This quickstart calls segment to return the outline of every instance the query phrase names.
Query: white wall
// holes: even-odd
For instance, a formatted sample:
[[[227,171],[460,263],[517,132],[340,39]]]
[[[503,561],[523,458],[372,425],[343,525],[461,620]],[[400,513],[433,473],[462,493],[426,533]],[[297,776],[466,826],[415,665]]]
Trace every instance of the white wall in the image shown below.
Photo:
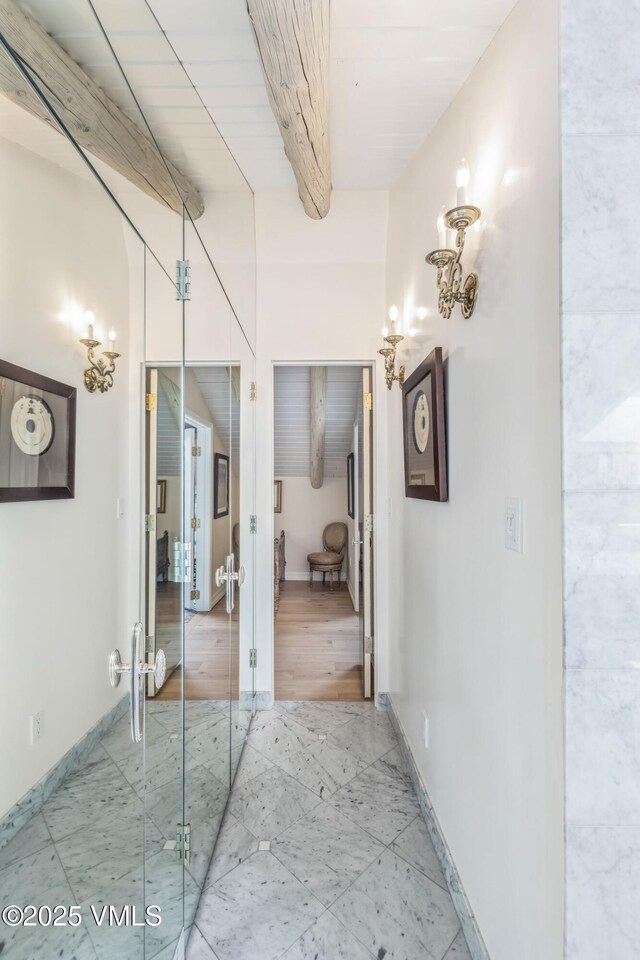
[[[126,650],[129,613],[125,602],[127,581],[137,582],[137,553],[127,554],[126,522],[116,520],[116,497],[127,497],[127,465],[129,382],[127,358],[117,364],[114,388],[106,395],[87,393],[81,380],[87,354],[77,340],[87,332],[57,319],[71,301],[95,312],[100,337],[114,323],[126,353],[129,307],[129,272],[121,219],[101,188],[0,139],[0,216],[2,220],[0,341],[1,358],[77,387],[77,447],[75,500],[0,504],[0,610],[2,669],[0,673],[0,817],[124,695],[109,686],[106,667],[108,653],[116,646]],[[44,711],[44,737],[29,747],[29,715]]]
[[[307,556],[310,552],[322,550],[322,534],[326,525],[335,521],[347,523],[347,487],[346,478],[326,478],[319,489],[312,488],[308,477],[278,477],[282,482],[282,513],[274,515],[275,536],[279,535],[281,528],[286,532],[286,580],[308,580],[309,574]],[[346,574],[346,555],[341,578]],[[322,579],[321,574],[315,573],[315,580]]]
[[[256,607],[260,613],[256,641],[258,649],[257,691],[273,692],[273,620],[266,612],[273,609],[273,555],[274,521],[272,494],[273,468],[273,364],[277,362],[357,362],[376,361],[384,315],[384,298],[387,209],[387,193],[370,191],[350,192],[333,191],[331,212],[324,221],[312,221],[306,216],[296,193],[260,193],[256,194],[257,322],[256,488],[258,517]],[[379,470],[376,479],[379,519],[376,537],[379,545],[386,543],[386,502],[386,405],[380,402],[374,409]],[[386,594],[381,594],[378,605],[377,661],[377,689],[387,690],[387,627]],[[387,550],[377,550],[378,574],[384,567],[386,580]],[[377,364],[376,397],[384,389]]]
[[[393,504],[390,593],[398,634],[392,638],[392,669],[390,690],[483,935],[492,960],[558,960],[563,954],[563,857],[560,416],[558,42],[557,5],[553,0],[521,0],[444,116],[390,193],[387,301],[399,303],[407,326],[414,325],[413,308],[423,303],[431,311],[407,357],[407,374],[438,344],[447,358],[449,502],[441,504],[405,499],[403,489],[400,391],[390,396],[389,458]],[[471,168],[469,200],[482,208],[481,228],[470,233],[463,263],[480,271],[479,301],[473,317],[465,322],[457,307],[449,321],[436,315],[436,271],[424,263],[425,254],[437,245],[436,220],[441,204],[455,204],[455,171],[463,155]],[[525,508],[525,549],[522,555],[504,549],[504,498],[523,497]],[[430,747],[424,748],[421,734],[421,710],[430,718]]]

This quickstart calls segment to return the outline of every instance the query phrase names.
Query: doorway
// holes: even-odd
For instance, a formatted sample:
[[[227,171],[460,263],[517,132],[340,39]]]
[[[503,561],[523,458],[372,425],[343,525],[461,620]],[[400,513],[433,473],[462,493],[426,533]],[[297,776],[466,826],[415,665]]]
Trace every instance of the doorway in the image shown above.
[[[274,370],[274,520],[275,700],[365,700],[373,696],[374,643],[373,558],[373,404],[371,367],[363,364],[305,365],[275,365]]]

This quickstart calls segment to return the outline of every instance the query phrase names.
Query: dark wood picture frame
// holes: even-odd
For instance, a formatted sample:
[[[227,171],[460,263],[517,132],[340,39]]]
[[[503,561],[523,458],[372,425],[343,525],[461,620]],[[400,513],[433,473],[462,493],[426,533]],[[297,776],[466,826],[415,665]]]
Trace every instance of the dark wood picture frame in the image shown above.
[[[65,499],[73,499],[75,495],[76,424],[77,389],[71,386],[0,359],[0,397],[4,391],[4,380],[11,380],[43,392],[62,397],[66,402],[66,427],[67,433],[66,456],[66,482],[58,486],[0,487],[0,502],[22,502],[40,500]],[[0,451],[0,457],[4,452]]]
[[[157,488],[156,511],[157,514],[162,514],[166,513],[167,479],[159,479],[157,482]]]
[[[278,480],[274,480],[274,513],[282,513],[282,479]]]
[[[351,519],[355,519],[354,492],[354,454],[352,451],[347,458],[347,509],[348,515]]]
[[[405,489],[406,497],[442,502],[448,501],[445,391],[442,348],[438,347],[433,350],[403,384],[403,428],[404,450]],[[430,385],[431,416],[430,429],[433,433],[433,469],[434,483],[416,483],[411,481],[421,476],[420,467],[412,466],[410,453],[414,439],[413,410],[408,410],[411,393],[428,377]]]
[[[214,453],[214,519],[218,519],[229,515],[229,456],[219,453]],[[223,471],[226,479],[224,482],[221,478]],[[220,494],[224,492],[224,500],[221,500]],[[225,463],[224,470],[220,466]],[[220,489],[223,483],[224,483],[224,489]]]

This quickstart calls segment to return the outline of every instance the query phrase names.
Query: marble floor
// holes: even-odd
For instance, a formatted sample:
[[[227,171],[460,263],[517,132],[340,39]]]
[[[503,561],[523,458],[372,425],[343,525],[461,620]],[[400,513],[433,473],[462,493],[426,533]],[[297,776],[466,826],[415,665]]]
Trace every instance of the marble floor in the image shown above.
[[[204,887],[187,949],[187,960],[447,960],[471,960],[461,927],[402,760],[394,732],[387,717],[367,702],[278,702],[272,711],[258,713],[254,718]]]
[[[184,756],[182,746],[182,711],[180,702],[148,702],[144,749],[131,741],[128,714],[118,721],[82,766],[64,780],[38,813],[0,852],[0,905],[80,905],[83,919],[81,926],[11,928],[0,923],[0,955],[3,960],[62,960],[172,960],[183,923],[191,924],[205,879],[229,792],[229,786],[250,719],[227,701],[187,701]],[[98,909],[105,904],[136,906],[139,920],[145,904],[156,903],[162,907],[162,924],[155,928],[99,926],[92,920],[91,905]],[[188,869],[177,862],[176,851],[167,847],[175,838],[177,822],[191,822],[193,834],[198,840]],[[183,821],[183,766],[186,804]]]

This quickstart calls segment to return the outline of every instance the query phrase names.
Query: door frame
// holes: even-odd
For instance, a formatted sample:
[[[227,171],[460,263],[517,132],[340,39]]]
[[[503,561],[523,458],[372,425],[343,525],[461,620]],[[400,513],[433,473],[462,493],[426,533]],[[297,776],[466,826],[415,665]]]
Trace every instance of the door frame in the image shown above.
[[[269,431],[271,455],[270,460],[270,474],[269,503],[273,501],[273,485],[275,477],[275,459],[273,455],[275,439],[274,423],[275,367],[355,367],[369,370],[369,385],[373,400],[371,413],[371,494],[372,514],[374,518],[372,535],[374,563],[374,568],[371,572],[372,576],[370,615],[374,626],[371,653],[371,700],[375,702],[377,694],[376,681],[376,669],[378,642],[376,625],[380,623],[378,611],[377,579],[375,573],[375,557],[378,552],[377,535],[379,526],[376,511],[378,500],[376,461],[377,453],[376,435],[377,421],[376,416],[379,399],[377,388],[377,374],[379,365],[376,360],[284,360],[270,359],[270,396]],[[275,618],[273,588],[273,547],[276,526],[275,515],[271,508],[267,526],[270,548],[270,568],[269,608],[271,615],[271,698],[275,700]],[[363,677],[365,667],[363,646]]]
[[[191,608],[199,612],[209,612],[213,606],[212,593],[212,526],[213,504],[213,424],[185,407],[184,414],[184,426],[196,427],[198,439],[197,445],[201,448],[201,455],[193,458],[195,462],[196,487],[201,493],[199,519],[202,545],[201,552],[205,557],[199,556],[196,571],[196,588],[200,593],[200,599],[193,601],[189,601]]]

